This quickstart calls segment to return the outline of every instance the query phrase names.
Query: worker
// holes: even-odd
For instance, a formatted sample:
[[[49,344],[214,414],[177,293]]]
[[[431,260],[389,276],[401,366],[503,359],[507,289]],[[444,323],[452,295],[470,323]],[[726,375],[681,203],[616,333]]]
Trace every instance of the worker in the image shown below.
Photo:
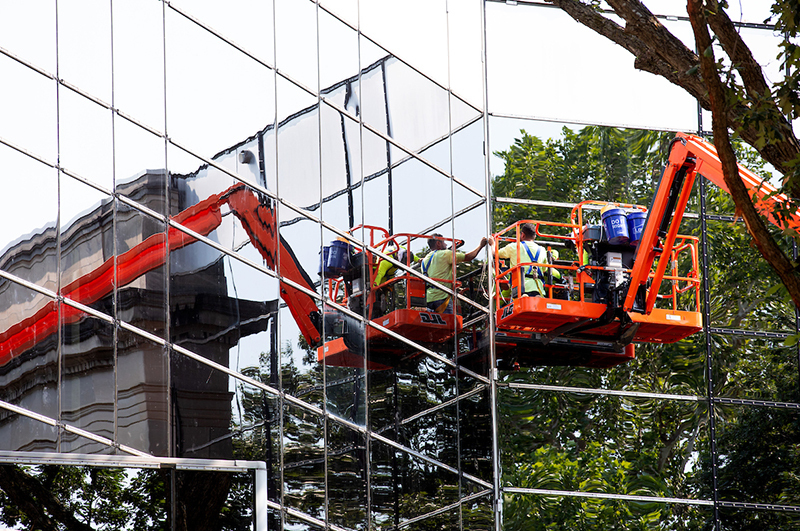
[[[395,275],[398,266],[387,260],[380,258],[373,283],[373,287],[376,287]],[[408,250],[393,244],[385,249],[384,253],[395,259],[405,265],[411,265],[407,262],[408,254]],[[411,254],[411,263],[417,261],[417,257]]]
[[[498,251],[497,256],[502,259],[509,260],[512,270],[519,262],[544,263],[548,262],[546,249],[535,242],[536,230],[533,224],[525,223],[520,226],[520,234],[519,251],[522,257],[517,256],[517,242],[511,242]],[[545,293],[542,268],[530,265],[522,268],[522,273],[524,277],[524,286],[523,295],[541,296]],[[512,279],[518,272],[511,273]]]
[[[442,284],[452,287],[452,280],[444,280],[453,278],[453,265],[464,262],[471,262],[478,254],[488,241],[485,237],[481,239],[480,243],[474,250],[467,253],[459,252],[454,249],[447,249],[446,242],[442,239],[442,235],[437,233],[433,235],[427,242],[431,252],[422,259],[421,264],[422,273],[431,278],[436,279]],[[437,313],[452,314],[454,309],[452,295],[436,287],[428,285],[426,292],[426,299],[428,309]]]

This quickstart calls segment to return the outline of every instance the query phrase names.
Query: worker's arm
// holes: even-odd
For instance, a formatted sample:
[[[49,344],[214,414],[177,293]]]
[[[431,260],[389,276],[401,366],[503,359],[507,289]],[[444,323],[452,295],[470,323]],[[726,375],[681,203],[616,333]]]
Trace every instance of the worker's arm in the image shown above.
[[[487,238],[483,237],[478,247],[473,250],[465,255],[464,261],[468,262],[473,260],[483,248],[487,242]]]

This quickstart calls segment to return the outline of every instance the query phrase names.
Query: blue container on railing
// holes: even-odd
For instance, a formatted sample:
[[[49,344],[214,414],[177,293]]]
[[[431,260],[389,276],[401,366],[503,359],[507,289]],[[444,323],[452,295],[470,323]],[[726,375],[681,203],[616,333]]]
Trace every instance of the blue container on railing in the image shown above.
[[[627,222],[630,241],[630,245],[635,245],[641,239],[647,217],[647,213],[639,210],[627,213]]]
[[[326,274],[331,275],[340,275],[344,272],[349,269],[350,265],[349,248],[349,243],[339,240],[335,240],[331,242],[326,262]]]
[[[330,247],[328,246],[322,246],[320,253],[320,262],[318,272],[319,275],[322,276],[324,272],[327,277],[330,273],[327,269],[327,262],[329,257]]]
[[[601,219],[603,223],[609,243],[613,245],[623,245],[629,243],[629,236],[625,210],[618,208],[608,208],[601,212]]]

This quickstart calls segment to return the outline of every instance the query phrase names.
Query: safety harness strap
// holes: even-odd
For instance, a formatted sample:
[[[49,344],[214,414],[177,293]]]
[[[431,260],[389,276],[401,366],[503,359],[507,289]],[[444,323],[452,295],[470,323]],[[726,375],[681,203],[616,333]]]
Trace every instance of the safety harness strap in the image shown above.
[[[535,256],[531,251],[529,247],[524,240],[521,243],[525,249],[531,262],[539,263],[540,254],[542,250],[541,246],[538,246]],[[537,267],[534,272],[534,267],[529,265],[525,270],[525,274],[532,277],[537,278],[542,276],[541,269]]]
[[[439,251],[434,251],[424,258],[421,263],[422,273],[427,276],[428,274],[428,270],[432,261],[434,254]]]

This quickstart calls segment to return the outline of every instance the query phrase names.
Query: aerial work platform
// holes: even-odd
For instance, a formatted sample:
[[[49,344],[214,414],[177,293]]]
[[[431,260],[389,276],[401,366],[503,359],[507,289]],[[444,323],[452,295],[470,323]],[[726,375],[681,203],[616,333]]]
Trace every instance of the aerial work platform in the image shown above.
[[[368,246],[361,250],[347,244],[346,253],[339,261],[332,250],[329,251],[325,285],[327,304],[325,309],[326,341],[317,350],[318,361],[333,366],[386,370],[420,353],[418,349],[398,338],[394,334],[427,348],[442,347],[453,351],[453,346],[443,346],[462,330],[462,316],[433,312],[426,308],[426,284],[419,274],[414,275],[414,256],[410,251],[412,242],[418,240],[427,241],[432,235],[401,233],[390,235],[384,228],[362,225],[351,229],[351,234],[363,230],[367,235]],[[372,323],[392,333],[387,333],[374,326],[364,325],[337,307],[369,316]],[[389,256],[409,270],[403,270],[385,259],[379,253]],[[460,246],[460,240],[438,237],[453,246]],[[450,279],[432,279],[444,283],[450,283]],[[381,270],[391,273],[382,276]]]

